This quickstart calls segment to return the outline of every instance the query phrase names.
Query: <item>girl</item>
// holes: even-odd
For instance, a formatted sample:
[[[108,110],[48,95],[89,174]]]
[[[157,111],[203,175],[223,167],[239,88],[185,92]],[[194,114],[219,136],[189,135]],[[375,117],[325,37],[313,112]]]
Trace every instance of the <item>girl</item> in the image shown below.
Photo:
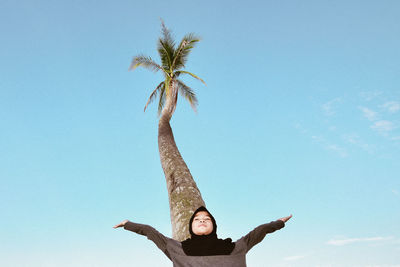
[[[146,236],[150,240],[154,242],[157,246],[173,263],[174,267],[246,267],[246,253],[255,245],[262,241],[267,233],[271,233],[284,227],[285,223],[293,216],[291,215],[259,226],[235,242],[230,239],[218,239],[216,234],[217,226],[215,219],[205,207],[199,207],[193,214],[190,220],[189,225],[190,238],[182,242],[166,237],[150,226],[131,222],[126,220],[114,226],[114,228],[124,227],[124,229]]]

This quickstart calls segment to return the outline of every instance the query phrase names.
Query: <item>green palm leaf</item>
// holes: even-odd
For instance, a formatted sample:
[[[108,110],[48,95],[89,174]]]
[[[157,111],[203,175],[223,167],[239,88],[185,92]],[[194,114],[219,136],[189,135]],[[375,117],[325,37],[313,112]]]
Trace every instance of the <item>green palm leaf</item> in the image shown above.
[[[159,39],[158,44],[158,48],[157,48],[159,55],[160,56],[162,65],[164,69],[169,70],[171,69],[172,62],[173,60],[174,48],[169,46],[169,44],[164,41],[165,40]]]
[[[179,70],[180,71],[176,71],[175,74],[178,78],[180,75],[181,74],[187,74],[191,76],[196,79],[200,80],[202,83],[206,85],[205,81],[196,75],[192,73],[187,71]]]
[[[165,103],[166,97],[166,93],[164,88],[163,90],[161,90],[159,99],[158,110],[158,115],[159,117],[161,113]],[[164,87],[165,89],[165,84]]]
[[[166,27],[164,22],[161,18],[162,34],[162,39],[173,48],[175,45],[175,43],[172,37],[171,31]]]
[[[129,68],[129,70],[133,70],[138,67],[141,66],[150,70],[156,72],[159,70],[165,71],[163,68],[152,60],[151,57],[146,56],[142,55],[137,55],[139,56],[134,57],[131,64]]]
[[[185,84],[180,80],[177,80],[178,88],[179,92],[190,104],[193,110],[196,112],[197,104],[198,106],[198,101],[196,96],[192,88],[191,88]]]
[[[162,92],[164,89],[164,85],[165,85],[164,81],[162,81],[151,94],[144,108],[144,111],[146,111],[147,106],[155,99],[160,91]]]
[[[195,44],[200,41],[200,38],[196,36],[192,33],[188,33],[190,34],[185,35],[178,47],[175,54],[174,55],[174,60],[172,65],[174,69],[179,69],[185,67],[187,60],[192,48],[194,48]]]
[[[175,43],[169,30],[165,25],[163,21],[164,20],[161,20],[162,26],[162,36],[158,41],[157,49],[161,59],[162,65],[166,70],[170,70],[172,65],[173,60],[175,51]]]

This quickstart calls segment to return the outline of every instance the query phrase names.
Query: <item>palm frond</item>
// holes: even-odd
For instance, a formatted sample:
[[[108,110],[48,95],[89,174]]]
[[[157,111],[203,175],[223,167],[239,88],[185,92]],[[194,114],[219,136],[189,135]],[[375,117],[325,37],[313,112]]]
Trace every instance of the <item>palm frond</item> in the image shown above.
[[[204,84],[206,85],[205,81],[196,75],[192,73],[187,71],[180,70],[175,72],[175,76],[179,77],[181,73],[182,74],[187,74],[198,80],[199,80]]]
[[[165,71],[162,67],[152,60],[152,58],[144,55],[139,55],[134,57],[131,64],[129,68],[129,70],[133,70],[138,67],[141,66],[150,70],[156,72],[159,70]]]
[[[179,69],[185,67],[188,57],[191,51],[194,47],[196,43],[200,41],[200,38],[196,36],[192,33],[190,33],[184,36],[175,52],[174,56],[173,69]]]
[[[175,80],[177,81],[179,93],[189,102],[193,110],[196,112],[196,108],[198,104],[198,101],[193,89],[188,86],[181,81],[179,80]]]
[[[160,56],[162,63],[162,65],[164,68],[169,70],[172,64],[174,55],[175,53],[175,42],[172,37],[170,30],[166,27],[162,19],[161,18],[162,33],[162,37],[159,38],[157,46],[157,50]]]
[[[163,91],[165,83],[163,82],[165,81],[162,81],[151,94],[144,108],[144,111],[146,111],[147,106],[155,99],[160,91]]]
[[[158,53],[160,57],[162,66],[167,70],[170,70],[173,60],[174,54],[174,48],[169,45],[171,44],[169,44],[162,39],[161,38],[158,40],[157,49]]]
[[[160,91],[159,101],[158,108],[158,115],[159,117],[161,113],[165,103],[166,98],[165,83],[164,81],[164,89]]]
[[[167,28],[163,20],[164,19],[159,19],[161,20],[162,34],[162,38],[166,43],[171,44],[172,48],[173,47],[175,43],[172,37],[171,31]]]

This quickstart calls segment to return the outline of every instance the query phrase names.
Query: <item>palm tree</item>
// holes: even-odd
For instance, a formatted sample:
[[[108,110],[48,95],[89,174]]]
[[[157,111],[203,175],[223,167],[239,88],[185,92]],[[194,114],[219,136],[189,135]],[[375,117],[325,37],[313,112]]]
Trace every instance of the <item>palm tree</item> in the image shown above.
[[[191,33],[184,36],[177,47],[170,31],[166,27],[163,21],[161,21],[162,31],[162,36],[159,38],[157,50],[161,59],[161,65],[156,63],[153,59],[147,56],[141,55],[134,57],[129,70],[133,70],[137,67],[143,67],[156,72],[161,71],[164,76],[164,80],[160,82],[150,96],[144,110],[154,99],[159,98],[158,105],[159,122],[158,129],[158,142],[161,164],[165,175],[169,199],[173,238],[179,241],[184,240],[189,237],[188,223],[192,213],[200,206],[205,205],[200,192],[194,180],[176,145],[170,124],[169,122],[175,110],[177,104],[178,92],[189,102],[194,110],[196,110],[197,103],[197,98],[193,90],[179,79],[181,75],[189,75],[205,83],[202,79],[190,72],[184,70],[185,64],[192,49],[200,39]]]

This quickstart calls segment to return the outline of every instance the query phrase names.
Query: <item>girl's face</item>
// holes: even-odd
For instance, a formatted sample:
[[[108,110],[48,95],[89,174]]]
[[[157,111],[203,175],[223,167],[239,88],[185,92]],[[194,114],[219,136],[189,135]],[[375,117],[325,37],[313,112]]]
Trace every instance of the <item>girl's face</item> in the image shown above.
[[[213,224],[211,218],[207,212],[205,211],[199,211],[195,216],[192,223],[192,230],[194,234],[199,235],[207,235],[213,232]]]

